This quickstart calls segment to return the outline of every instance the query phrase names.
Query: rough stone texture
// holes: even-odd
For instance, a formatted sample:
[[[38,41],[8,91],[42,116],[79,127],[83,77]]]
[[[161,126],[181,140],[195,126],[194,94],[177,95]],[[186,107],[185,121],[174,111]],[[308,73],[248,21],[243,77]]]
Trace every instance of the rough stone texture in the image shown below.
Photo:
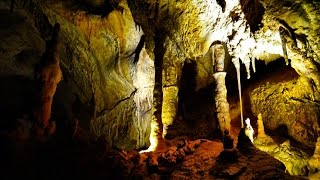
[[[74,93],[80,98],[80,102],[90,107],[89,117],[78,119],[85,120],[86,127],[91,121],[91,131],[98,137],[102,135],[107,139],[110,144],[125,148],[138,148],[147,145],[150,131],[150,120],[149,116],[152,102],[153,78],[153,62],[150,58],[145,50],[136,52],[136,48],[141,38],[142,32],[140,28],[134,22],[132,18],[131,13],[125,3],[120,5],[123,9],[111,11],[106,17],[90,14],[86,14],[86,12],[67,3],[58,2],[16,1],[14,13],[23,12],[27,18],[14,17],[13,26],[9,24],[7,25],[13,28],[12,32],[16,32],[19,30],[27,29],[29,31],[20,31],[19,36],[15,36],[18,40],[11,48],[7,44],[0,47],[7,47],[2,52],[4,62],[0,65],[4,67],[11,66],[5,71],[9,71],[16,66],[9,64],[14,61],[9,61],[18,51],[23,53],[33,51],[40,56],[44,49],[44,42],[42,38],[47,38],[48,33],[41,28],[49,29],[57,22],[61,24],[61,32],[62,48],[60,52],[61,64],[65,78],[71,86]],[[31,65],[28,65],[27,72],[13,69],[12,74],[20,74],[32,77],[33,70],[35,62],[30,60]],[[10,1],[5,1],[2,7],[8,7]],[[141,60],[134,64],[134,59]],[[5,42],[10,39],[8,35],[6,40],[1,42]],[[40,31],[40,33],[35,33],[31,31]],[[31,27],[22,28],[22,26],[29,26]],[[23,25],[20,27],[16,28],[17,25]],[[31,37],[29,34],[35,34]],[[17,22],[25,23],[25,25]]]
[[[2,8],[0,12],[1,14],[1,21],[0,36],[1,39],[0,44],[1,49],[0,52],[0,56],[1,62],[0,66],[1,74],[5,76],[12,75],[20,75],[25,76],[29,78],[33,78],[33,68],[36,63],[40,61],[40,57],[45,50],[45,41],[41,37],[41,35],[38,30],[32,22],[32,19],[28,18],[26,12],[17,9],[14,13],[10,13],[8,9],[4,9]]]
[[[283,56],[281,39],[278,31],[280,25],[287,24],[290,33],[296,37],[298,51],[306,54],[298,58],[309,57],[312,67],[316,66],[315,62],[319,62],[319,2],[310,1],[287,0],[282,2],[261,0],[251,3],[247,0],[218,2],[214,0],[200,2],[195,0],[181,1],[158,1],[150,0],[128,1],[128,7],[125,1],[120,3],[107,14],[93,15],[69,2],[51,1],[30,1],[16,0],[15,13],[20,12],[21,8],[28,12],[27,31],[20,32],[22,38],[16,39],[17,46],[12,48],[8,42],[5,58],[13,59],[18,53],[14,51],[19,49],[20,56],[30,53],[33,60],[24,71],[10,70],[16,65],[16,61],[5,60],[2,69],[16,73],[30,73],[33,66],[34,56],[40,56],[44,46],[43,39],[47,40],[52,25],[57,22],[61,23],[62,29],[63,48],[61,53],[63,70],[69,79],[73,89],[80,98],[81,102],[93,108],[90,113],[91,128],[96,136],[104,135],[110,144],[117,144],[121,141],[126,142],[132,141],[134,145],[127,146],[138,148],[148,144],[150,103],[151,89],[144,89],[135,83],[138,66],[134,62],[139,56],[136,50],[142,35],[146,35],[145,52],[151,58],[148,66],[152,70],[151,61],[155,58],[153,54],[154,39],[160,35],[156,33],[155,28],[162,30],[167,37],[164,41],[165,50],[163,73],[164,85],[172,87],[164,89],[165,94],[170,95],[165,98],[165,108],[171,123],[175,116],[174,108],[178,100],[174,97],[177,92],[183,62],[188,59],[197,61],[196,90],[200,90],[213,82],[212,62],[207,60],[210,55],[208,51],[213,43],[222,42],[229,55],[234,59],[240,59],[245,65],[247,72],[247,77],[250,77],[250,61],[253,65],[255,58],[269,62]],[[274,88],[277,95],[264,96],[252,101],[255,115],[262,110],[270,116],[265,116],[266,128],[272,130],[281,124],[292,127],[296,124],[297,128],[289,128],[289,133],[297,140],[313,146],[316,136],[314,131],[317,127],[318,113],[317,106],[319,99],[318,92],[313,89],[311,78],[300,72],[302,76],[309,77],[309,82],[301,77],[297,84],[305,89],[299,91],[296,84],[296,96],[287,96],[285,91],[287,84],[283,85],[283,93]],[[94,7],[101,5],[102,1],[85,0]],[[1,1],[1,7],[9,8],[10,0]],[[294,68],[299,71],[298,67],[306,63],[296,63]],[[288,56],[293,58],[294,52],[288,51]],[[153,77],[148,74],[148,83],[152,81]],[[281,118],[274,118],[276,113],[281,114]],[[7,42],[10,36],[5,36],[3,42]],[[266,104],[263,97],[269,97]],[[296,113],[290,110],[292,104]],[[263,3],[264,11],[259,3]],[[257,93],[267,88],[261,88]],[[289,105],[281,102],[288,102],[289,97]],[[25,33],[34,35],[29,37]],[[290,116],[290,123],[286,122]],[[226,58],[229,62],[232,58]],[[316,72],[313,76],[319,76]],[[143,101],[143,107],[139,106]]]
[[[264,118],[265,127],[273,131],[281,125],[287,126],[288,132],[289,135],[299,142],[310,147],[314,147],[315,141],[316,143],[318,125],[317,120],[319,116],[318,103],[313,101],[313,94],[309,94],[314,90],[308,85],[308,79],[301,77],[300,78],[291,80],[286,82],[276,83],[269,82],[260,85],[252,91],[249,94],[252,112],[256,115],[261,113]]]
[[[274,143],[274,142],[272,138],[266,134],[264,130],[264,126],[263,122],[262,115],[260,112],[258,115],[257,124],[257,128],[258,132],[256,138],[254,140],[254,144],[259,146],[260,151],[261,150],[263,149],[261,148],[260,147],[267,145],[275,144]]]
[[[260,1],[264,6],[266,10],[265,20],[267,20],[263,22],[267,24],[270,23],[270,25],[278,20],[281,20],[288,24],[297,36],[304,37],[307,42],[310,46],[309,51],[316,53],[311,55],[319,64],[319,32],[320,34],[319,27],[319,9],[320,3],[316,1],[305,1],[287,0],[279,2],[273,0],[269,1],[261,0]],[[271,25],[267,27],[272,27]]]
[[[310,174],[317,173],[319,174],[320,168],[320,162],[319,164],[320,160],[320,137],[318,137],[316,145],[313,156],[309,159],[308,163],[308,167],[310,172]]]
[[[259,150],[245,143],[242,150],[233,149],[223,150],[223,146],[221,142],[211,141],[204,139],[200,139],[191,141],[180,139],[174,139],[166,142],[168,146],[166,150],[147,153],[143,154],[139,154],[133,151],[125,151],[117,152],[114,161],[118,167],[121,167],[122,171],[118,178],[127,178],[160,179],[166,178],[171,179],[302,179],[298,177],[290,176],[283,172],[285,168],[283,164],[266,153]],[[243,134],[249,144],[252,142]]]
[[[280,161],[285,165],[286,169],[287,172],[292,175],[303,176],[308,176],[308,162],[309,156],[304,152],[290,145],[290,141],[288,140],[281,144],[272,143],[264,144],[259,143],[255,141],[255,146],[256,144],[257,148],[269,154],[275,158]],[[312,174],[314,173],[309,173]]]
[[[217,119],[218,119],[221,132],[224,133],[226,131],[230,132],[231,124],[230,125],[231,120],[229,110],[229,105],[227,101],[227,90],[225,84],[225,79],[226,73],[224,72],[218,72],[214,74],[216,84],[215,95],[215,102],[217,115]]]

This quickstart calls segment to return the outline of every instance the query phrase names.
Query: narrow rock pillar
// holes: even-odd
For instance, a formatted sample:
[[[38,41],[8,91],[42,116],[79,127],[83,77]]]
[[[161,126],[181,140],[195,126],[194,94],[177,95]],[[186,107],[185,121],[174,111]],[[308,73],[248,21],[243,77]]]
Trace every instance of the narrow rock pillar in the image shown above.
[[[62,72],[59,63],[60,59],[59,55],[60,39],[59,35],[60,31],[60,24],[56,23],[54,27],[53,32],[52,38],[47,44],[46,51],[43,55],[40,64],[35,72],[35,77],[37,81],[38,85],[38,105],[35,112],[36,126],[36,134],[40,136],[53,134],[55,130],[55,122],[50,121],[51,117],[51,108],[54,94],[55,94],[58,83],[62,80]]]

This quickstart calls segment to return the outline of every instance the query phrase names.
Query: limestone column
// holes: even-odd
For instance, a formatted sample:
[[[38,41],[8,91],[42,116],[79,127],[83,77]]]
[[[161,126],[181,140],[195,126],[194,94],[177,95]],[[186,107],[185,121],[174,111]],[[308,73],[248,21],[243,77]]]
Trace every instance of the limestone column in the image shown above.
[[[212,56],[215,68],[214,78],[215,80],[216,85],[215,92],[215,104],[217,116],[222,134],[225,134],[226,131],[230,133],[230,125],[231,119],[229,111],[229,105],[227,101],[227,89],[225,83],[226,72],[224,72],[225,51],[222,45],[218,44],[219,45],[215,45],[211,48],[212,52]]]
[[[224,134],[226,130],[230,132],[230,124],[231,120],[229,110],[229,105],[227,101],[227,90],[225,84],[225,82],[226,72],[217,72],[212,76],[214,76],[216,84],[215,93],[215,104],[217,116],[219,123],[221,132]]]
[[[178,68],[175,67],[178,65],[173,63],[169,66],[165,67],[163,72],[164,76],[163,83],[163,99],[162,112],[163,132],[163,137],[164,139],[167,133],[168,126],[173,124],[174,118],[175,120],[178,104],[178,93],[179,91],[177,79],[178,75]],[[173,60],[171,59],[166,59],[169,60]]]
[[[53,32],[52,38],[47,44],[46,51],[43,55],[40,64],[36,70],[35,75],[38,82],[38,96],[39,94],[38,101],[38,105],[35,112],[35,118],[37,123],[36,128],[36,134],[40,136],[45,135],[45,133],[50,134],[54,133],[55,129],[55,124],[51,120],[51,110],[53,98],[58,84],[62,79],[62,72],[59,63],[60,59],[59,55],[60,39],[59,35],[60,31],[60,24],[56,23],[54,27]]]
[[[148,149],[146,150],[140,151],[140,153],[143,153],[157,150],[165,148],[165,144],[163,136],[163,127],[162,116],[163,94],[163,81],[162,83],[163,78],[162,74],[163,68],[164,55],[165,51],[164,44],[164,39],[163,35],[160,30],[157,30],[156,36],[154,38],[155,45],[154,48],[154,55],[155,81],[153,93],[152,112],[151,127],[150,138],[150,145]]]

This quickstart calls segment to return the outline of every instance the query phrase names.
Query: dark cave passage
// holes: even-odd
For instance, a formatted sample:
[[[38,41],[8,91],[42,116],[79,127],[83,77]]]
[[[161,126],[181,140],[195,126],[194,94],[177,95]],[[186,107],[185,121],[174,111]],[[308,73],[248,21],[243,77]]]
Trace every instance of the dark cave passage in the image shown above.
[[[34,81],[27,78],[23,76],[7,76],[5,77],[0,77],[0,83],[4,85],[0,89],[0,97],[1,101],[0,106],[0,115],[1,119],[0,123],[0,130],[5,131],[11,131],[15,128],[18,118],[23,118],[24,115],[31,115],[29,114],[32,110],[32,107],[34,107],[35,92]]]

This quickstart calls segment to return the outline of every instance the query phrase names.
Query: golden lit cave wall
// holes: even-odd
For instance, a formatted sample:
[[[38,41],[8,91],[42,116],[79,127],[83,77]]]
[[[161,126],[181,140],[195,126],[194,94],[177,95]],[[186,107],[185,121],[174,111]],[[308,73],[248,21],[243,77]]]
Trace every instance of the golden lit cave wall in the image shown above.
[[[123,12],[114,11],[107,17],[101,19],[101,16],[92,15],[80,10],[72,10],[65,7],[64,3],[58,2],[53,2],[48,5],[35,6],[29,4],[25,6],[34,11],[40,12],[49,20],[50,24],[54,24],[58,21],[61,25],[61,38],[63,45],[61,55],[61,65],[76,89],[77,92],[80,96],[82,102],[94,107],[93,110],[96,117],[91,119],[91,130],[96,137],[103,136],[109,144],[125,149],[130,148],[139,148],[148,145],[149,128],[150,122],[144,120],[150,120],[149,113],[150,107],[139,107],[139,103],[148,104],[151,95],[150,90],[141,89],[143,87],[133,83],[137,75],[137,65],[132,63],[134,56],[127,56],[134,52],[142,34],[141,29],[135,25],[130,12],[124,4]],[[147,67],[146,71],[150,72]]]
[[[320,63],[320,50],[319,46],[320,38],[320,15],[319,17],[320,11],[320,1],[301,1],[287,0],[283,1],[271,0],[260,0],[264,7],[267,7],[265,13],[265,18],[268,18],[264,23],[272,28],[272,21],[278,19],[284,21],[293,29],[295,30],[295,34],[308,36],[307,37],[310,48],[315,52],[310,56],[313,56],[314,60]]]
[[[313,90],[309,83],[307,78],[301,77],[285,82],[280,82],[276,83],[268,82],[261,84],[251,91],[249,95],[250,99],[251,109],[256,117],[261,112],[264,122],[265,128],[274,131],[280,126],[283,125],[287,127],[289,135],[299,142],[310,147],[314,147],[318,135],[317,131],[319,127],[319,116],[320,118],[319,105],[317,102],[312,101]]]

